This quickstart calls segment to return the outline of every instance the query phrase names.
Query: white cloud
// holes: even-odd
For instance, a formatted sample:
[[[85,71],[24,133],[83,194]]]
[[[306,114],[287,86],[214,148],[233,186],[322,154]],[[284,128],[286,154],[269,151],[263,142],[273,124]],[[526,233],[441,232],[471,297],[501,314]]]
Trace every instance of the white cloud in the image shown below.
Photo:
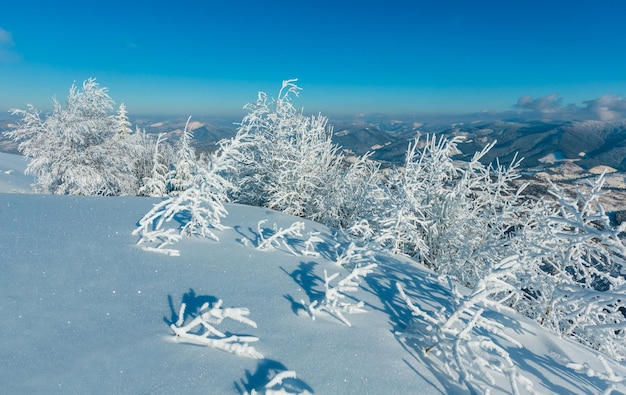
[[[605,121],[622,119],[626,119],[626,98],[611,94],[606,94],[599,98],[585,101],[582,102],[582,106],[574,104],[563,105],[563,99],[558,94],[554,93],[546,96],[535,98],[528,96],[521,96],[513,107],[517,111],[517,115],[530,119],[574,120],[601,120]]]
[[[626,100],[622,97],[611,94],[606,94],[599,98],[582,102],[585,106],[584,109],[588,114],[594,116],[600,120],[613,120],[626,118]]]
[[[554,93],[547,96],[541,97],[535,99],[530,96],[523,96],[519,98],[517,104],[513,107],[522,110],[531,111],[541,113],[551,113],[558,112],[562,107],[562,98],[558,97],[558,94]]]

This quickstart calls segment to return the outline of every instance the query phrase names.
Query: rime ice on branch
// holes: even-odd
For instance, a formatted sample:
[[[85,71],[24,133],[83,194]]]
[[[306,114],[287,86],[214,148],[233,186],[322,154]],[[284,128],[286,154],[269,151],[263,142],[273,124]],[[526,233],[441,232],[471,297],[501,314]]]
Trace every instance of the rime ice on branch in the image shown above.
[[[256,328],[257,324],[247,317],[249,314],[249,310],[245,308],[222,308],[223,301],[220,299],[214,306],[210,307],[208,303],[204,303],[197,315],[193,317],[188,317],[192,320],[185,325],[186,317],[186,304],[182,303],[179,313],[179,317],[176,323],[170,325],[175,335],[175,340],[179,342],[201,345],[214,348],[241,356],[257,359],[262,359],[264,356],[254,349],[249,343],[258,341],[258,337],[243,335],[228,335],[220,331],[213,326],[219,324],[226,318],[234,320]]]
[[[345,293],[350,292],[356,292],[359,288],[359,278],[370,274],[378,264],[370,264],[366,266],[354,268],[350,274],[337,283],[337,287],[332,287],[329,283],[339,276],[339,272],[328,277],[327,270],[324,271],[325,283],[325,293],[323,299],[313,301],[307,305],[304,301],[300,301],[306,308],[313,321],[320,312],[325,312],[335,317],[350,327],[351,323],[345,318],[344,313],[350,314],[367,312],[363,308],[364,304],[362,300],[355,303],[351,303],[341,302],[340,300],[346,297]]]

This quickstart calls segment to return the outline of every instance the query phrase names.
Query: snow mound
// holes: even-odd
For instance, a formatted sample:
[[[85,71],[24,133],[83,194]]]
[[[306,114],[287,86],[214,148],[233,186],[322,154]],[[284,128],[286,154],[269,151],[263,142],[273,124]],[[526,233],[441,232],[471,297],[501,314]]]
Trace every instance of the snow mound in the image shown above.
[[[287,393],[376,393],[413,394],[470,393],[459,375],[436,349],[427,352],[429,323],[414,315],[406,300],[428,316],[450,312],[456,291],[447,280],[403,258],[372,249],[358,256],[377,267],[344,300],[361,303],[362,314],[350,315],[350,327],[329,314],[311,321],[305,305],[325,300],[324,272],[347,277],[352,270],[340,264],[352,245],[329,228],[306,220],[299,236],[291,234],[276,248],[255,248],[275,229],[287,229],[298,219],[266,209],[227,204],[228,213],[218,241],[185,236],[177,245],[181,256],[170,256],[143,251],[132,234],[139,220],[158,200],[147,198],[108,198],[36,195],[0,194],[0,210],[5,226],[0,227],[0,261],[2,265],[0,308],[4,320],[0,334],[1,382],[6,393],[254,393],[279,389]],[[473,339],[487,339],[500,352],[508,353],[518,375],[533,383],[531,390],[541,393],[602,393],[612,379],[626,376],[626,367],[599,359],[593,351],[554,336],[512,311],[479,306],[456,318],[455,323],[467,322],[474,315],[499,328],[499,336],[476,327]],[[254,352],[246,348],[245,355],[212,347],[169,341],[177,334],[172,330],[197,317],[224,336],[214,335],[220,339],[254,341]],[[503,366],[483,366],[490,376],[473,378],[494,393],[512,393],[512,386]],[[615,381],[616,390],[626,392],[625,384]],[[307,242],[314,236],[316,256]],[[401,282],[406,301],[397,291]],[[528,388],[520,384],[520,393],[528,393]],[[484,355],[477,361],[495,360]],[[235,318],[215,327],[224,318]]]

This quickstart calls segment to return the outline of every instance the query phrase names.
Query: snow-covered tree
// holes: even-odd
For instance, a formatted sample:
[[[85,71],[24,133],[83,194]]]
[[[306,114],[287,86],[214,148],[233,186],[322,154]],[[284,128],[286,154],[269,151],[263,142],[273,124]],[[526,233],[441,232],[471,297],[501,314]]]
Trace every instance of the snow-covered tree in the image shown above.
[[[152,155],[149,162],[152,166],[149,174],[141,177],[142,181],[142,185],[139,189],[139,195],[155,197],[161,197],[167,194],[167,177],[168,170],[162,147],[165,147],[166,137],[162,132],[154,142],[152,149]]]
[[[131,123],[128,118],[126,107],[124,103],[121,103],[118,109],[117,117],[117,121],[118,133],[123,134],[128,134],[132,133]]]
[[[27,110],[14,109],[12,114],[22,116],[15,128],[7,133],[7,136],[18,142],[20,152],[31,159],[25,172],[35,175],[35,190],[45,193],[87,195],[134,195],[137,191],[137,181],[134,174],[134,159],[136,155],[136,140],[133,134],[127,132],[128,127],[125,107],[120,107],[118,117],[113,112],[113,101],[107,93],[107,89],[99,86],[94,79],[87,79],[80,89],[74,85],[70,89],[64,108],[57,100],[53,98],[53,112],[44,118],[36,108],[30,105]]]
[[[195,150],[191,144],[193,137],[193,133],[189,128],[189,124],[191,117],[188,117],[185,127],[176,145],[174,153],[174,163],[172,163],[172,168],[167,175],[167,186],[170,195],[176,195],[190,187],[194,183],[193,179],[199,172],[199,164],[196,155]]]

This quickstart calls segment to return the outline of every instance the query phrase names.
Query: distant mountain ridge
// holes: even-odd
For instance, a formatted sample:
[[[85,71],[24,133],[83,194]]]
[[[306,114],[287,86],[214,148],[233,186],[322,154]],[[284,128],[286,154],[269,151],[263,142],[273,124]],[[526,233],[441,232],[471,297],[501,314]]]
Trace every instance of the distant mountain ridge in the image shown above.
[[[574,161],[586,171],[602,164],[626,173],[626,121],[565,121],[561,122],[525,121],[510,121],[459,123],[450,125],[430,124],[396,121],[392,123],[358,121],[358,122],[335,124],[335,141],[344,148],[358,155],[374,150],[373,158],[390,163],[401,163],[407,148],[408,142],[420,135],[431,133],[448,137],[463,136],[467,139],[459,147],[467,160],[475,153],[496,139],[497,143],[484,159],[490,162],[497,158],[504,163],[510,162],[516,153],[525,160],[521,163],[523,168],[541,167],[552,160],[562,161],[569,160]]]
[[[407,117],[401,120],[378,116],[371,119],[359,118],[344,120],[330,120],[329,124],[334,130],[333,140],[349,154],[361,155],[372,150],[374,159],[390,164],[401,164],[410,141],[419,135],[434,134],[448,137],[464,136],[466,141],[459,146],[462,152],[461,158],[467,159],[486,145],[497,139],[497,143],[484,160],[492,161],[497,158],[503,163],[509,163],[517,152],[523,159],[522,168],[541,168],[559,161],[575,161],[577,165],[587,171],[597,166],[607,166],[626,173],[626,121],[529,121],[523,120],[481,121],[449,123],[420,123],[418,117],[413,120]],[[237,120],[213,118],[192,118],[195,144],[200,151],[212,151],[219,140],[233,136],[237,129]],[[170,141],[176,140],[184,128],[187,117],[130,117],[133,124],[149,133],[165,133]],[[9,130],[16,119],[12,117],[0,117],[0,150],[6,152],[17,152],[15,144],[8,140],[1,132]]]

